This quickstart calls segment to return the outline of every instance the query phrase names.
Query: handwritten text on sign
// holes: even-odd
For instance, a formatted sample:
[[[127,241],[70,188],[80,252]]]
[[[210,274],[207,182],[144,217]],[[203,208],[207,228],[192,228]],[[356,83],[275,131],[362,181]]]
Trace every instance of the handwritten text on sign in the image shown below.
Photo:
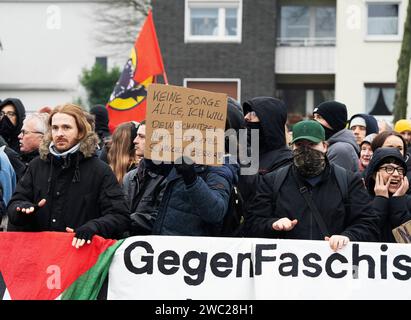
[[[195,89],[159,84],[153,84],[148,87],[146,123],[146,141],[145,158],[159,161],[172,162],[184,156],[189,156],[196,164],[218,165],[223,163],[224,147],[224,133],[227,111],[227,95]]]

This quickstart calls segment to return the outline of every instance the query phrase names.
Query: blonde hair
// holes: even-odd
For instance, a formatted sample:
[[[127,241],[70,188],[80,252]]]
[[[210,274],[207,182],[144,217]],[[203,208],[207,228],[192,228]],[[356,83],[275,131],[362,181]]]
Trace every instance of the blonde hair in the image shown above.
[[[48,121],[49,129],[47,134],[49,139],[51,140],[51,130],[50,130],[52,123],[52,119],[55,114],[59,113],[63,113],[72,116],[75,120],[77,127],[79,133],[78,140],[84,139],[89,132],[92,132],[92,128],[90,124],[87,119],[87,112],[79,106],[72,104],[63,104],[65,105],[60,105],[54,108],[50,114]]]
[[[130,167],[137,163],[135,153],[134,145],[133,141],[135,137],[137,130],[137,125],[133,122],[128,122],[120,125],[116,128],[112,136],[112,143],[110,149],[108,153],[108,160],[109,164],[115,175],[119,183],[122,184],[124,176],[128,171]],[[134,131],[134,134],[131,133]]]

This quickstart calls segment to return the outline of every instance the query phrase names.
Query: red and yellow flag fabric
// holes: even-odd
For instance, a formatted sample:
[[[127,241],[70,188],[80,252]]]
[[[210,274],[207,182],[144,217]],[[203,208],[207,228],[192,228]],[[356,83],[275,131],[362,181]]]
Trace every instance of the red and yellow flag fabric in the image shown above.
[[[158,41],[151,10],[150,11],[137,39],[135,43],[130,56],[114,89],[107,106],[109,117],[109,128],[112,133],[120,123],[131,121],[141,121],[145,119],[146,105],[147,86],[155,81],[155,76],[162,74],[167,83],[164,66]]]

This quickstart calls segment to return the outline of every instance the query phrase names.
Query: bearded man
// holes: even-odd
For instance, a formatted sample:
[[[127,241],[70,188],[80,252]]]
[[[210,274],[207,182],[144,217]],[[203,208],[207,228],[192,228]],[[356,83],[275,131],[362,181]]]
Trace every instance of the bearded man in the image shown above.
[[[330,164],[326,156],[327,146],[325,139],[325,132],[321,124],[315,121],[309,120],[297,123],[293,128],[293,138],[292,142],[293,158],[292,164],[265,175],[258,184],[256,196],[250,205],[245,227],[247,236],[256,237],[315,240],[324,240],[329,241],[330,247],[336,251],[342,248],[350,241],[378,241],[378,219],[373,212],[366,190],[359,176],[334,164]]]

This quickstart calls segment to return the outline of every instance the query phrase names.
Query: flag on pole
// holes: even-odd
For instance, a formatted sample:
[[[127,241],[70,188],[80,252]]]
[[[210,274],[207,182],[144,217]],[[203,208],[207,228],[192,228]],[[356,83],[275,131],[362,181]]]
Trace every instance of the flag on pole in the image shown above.
[[[167,85],[167,78],[156,33],[151,10],[150,11],[131,52],[130,58],[128,60],[116,85],[107,105],[109,117],[109,128],[112,133],[121,122],[134,121],[141,121],[145,119],[146,106],[147,86],[155,81],[155,76],[162,74]]]

